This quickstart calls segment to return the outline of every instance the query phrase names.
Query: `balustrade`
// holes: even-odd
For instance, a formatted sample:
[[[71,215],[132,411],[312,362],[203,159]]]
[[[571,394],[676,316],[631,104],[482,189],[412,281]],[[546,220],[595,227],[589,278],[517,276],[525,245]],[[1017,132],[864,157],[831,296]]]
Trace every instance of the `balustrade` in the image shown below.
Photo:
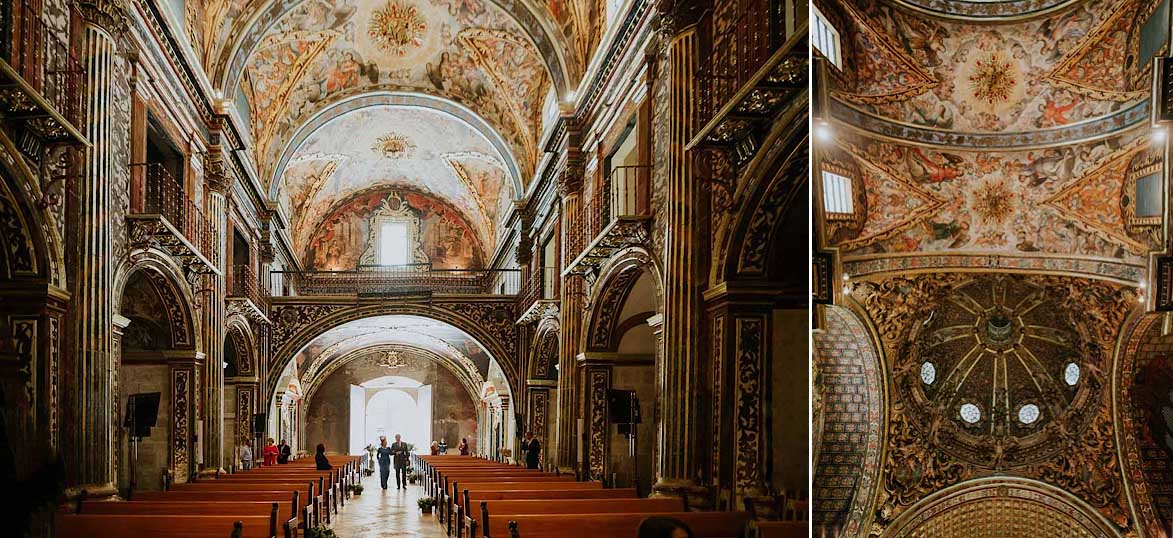
[[[395,266],[363,266],[356,270],[328,271],[282,271],[273,273],[274,278],[282,281],[282,287],[288,294],[308,296],[323,295],[403,295],[426,294],[483,295],[518,295],[521,287],[521,272],[516,269],[435,269],[429,264],[411,264]]]
[[[228,297],[239,297],[251,300],[262,312],[267,312],[268,308],[270,295],[267,287],[261,286],[258,278],[249,265],[233,265],[232,270],[232,277],[229,282],[227,293]]]
[[[19,86],[27,95],[25,100],[11,100],[11,94],[3,96],[12,117],[28,120],[32,126],[51,138],[71,136],[82,138],[78,128],[83,125],[85,116],[86,77],[83,65],[73,54],[66,39],[71,29],[56,30],[48,26],[42,17],[42,4],[35,0],[1,0],[0,5],[0,58],[5,65],[0,65],[0,76],[7,83]],[[69,20],[71,24],[77,15],[71,10]]]
[[[131,165],[133,181],[131,208],[131,214],[160,215],[173,227],[206,259],[212,259],[213,253],[214,230],[196,203],[190,199],[183,187],[176,182],[164,166],[159,163],[140,163]]]

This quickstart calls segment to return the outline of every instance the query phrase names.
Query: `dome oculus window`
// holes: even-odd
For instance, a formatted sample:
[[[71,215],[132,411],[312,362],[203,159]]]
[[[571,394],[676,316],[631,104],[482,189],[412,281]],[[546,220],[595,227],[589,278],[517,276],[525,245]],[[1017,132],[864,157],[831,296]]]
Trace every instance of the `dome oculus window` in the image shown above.
[[[977,405],[970,403],[965,403],[960,408],[960,415],[963,421],[969,424],[975,424],[981,420],[981,413],[980,409]]]
[[[1040,411],[1037,405],[1033,404],[1026,404],[1019,408],[1018,414],[1018,418],[1021,423],[1028,425],[1037,421],[1040,416]]]
[[[925,361],[922,365],[920,372],[920,377],[923,383],[927,385],[934,384],[936,373],[934,363]]]
[[[1064,370],[1064,380],[1068,386],[1075,386],[1079,381],[1081,372],[1079,365],[1073,362],[1067,364]]]

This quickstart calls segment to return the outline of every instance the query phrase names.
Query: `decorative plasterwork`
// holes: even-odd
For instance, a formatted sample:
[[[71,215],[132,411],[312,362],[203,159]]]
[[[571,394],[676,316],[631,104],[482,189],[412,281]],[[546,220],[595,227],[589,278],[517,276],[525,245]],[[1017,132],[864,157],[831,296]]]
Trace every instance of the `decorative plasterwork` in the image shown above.
[[[853,312],[840,307],[831,306],[826,308],[826,328],[814,335],[815,386],[822,406],[822,435],[813,437],[815,476],[812,495],[812,522],[817,526],[842,529],[844,536],[858,536],[870,515],[870,506],[876,491],[884,437],[884,394],[882,366],[868,330]]]
[[[912,9],[922,10],[931,15],[949,18],[974,19],[1020,19],[1040,16],[1063,9],[1082,0],[1022,0],[988,1],[946,0],[894,0],[895,3],[904,5]]]
[[[1150,115],[1150,106],[1147,100],[1138,102],[1128,107],[1097,118],[1046,129],[1016,132],[962,132],[916,125],[890,120],[832,98],[830,110],[837,125],[874,135],[881,138],[928,146],[940,146],[956,149],[963,148],[977,150],[1020,150],[1044,148],[1098,140],[1126,130],[1148,120]]]
[[[411,250],[411,257],[407,264],[415,264],[428,263],[428,256],[423,250],[420,238],[420,220],[418,216],[403,198],[395,192],[391,192],[378,208],[371,214],[371,223],[366,243],[367,248],[361,256],[359,262],[360,266],[374,266],[379,265],[379,249],[381,244],[379,235],[383,222],[402,222],[406,224],[407,230],[407,243]]]
[[[940,492],[921,502],[895,523],[887,535],[897,538],[907,538],[923,536],[979,536],[994,535],[1007,538],[1114,538],[1121,535],[1110,523],[1079,499],[1059,489],[1039,482],[1013,477],[993,477],[967,482]]]
[[[1137,303],[1130,288],[1103,282],[1053,276],[949,274],[945,273],[852,284],[851,294],[874,321],[891,372],[892,402],[889,409],[884,484],[876,505],[876,528],[883,529],[906,509],[931,493],[968,479],[992,473],[1009,473],[1038,479],[1069,491],[1094,507],[1117,526],[1129,526],[1128,508],[1117,456],[1107,378],[1118,329]],[[1028,310],[1021,323],[1040,333],[1027,361],[1035,374],[1060,378],[1064,372],[1047,366],[1076,361],[1081,371],[1071,397],[1050,408],[1054,418],[1034,431],[992,429],[989,419],[968,426],[957,410],[966,401],[967,389],[954,393],[946,382],[936,398],[926,394],[923,362],[934,361],[941,364],[938,383],[968,371],[980,388],[983,375],[992,375],[961,350],[947,355],[967,364],[956,369],[932,348],[968,338],[986,339],[977,323],[972,336],[958,329],[956,337],[947,337],[934,327],[964,324],[964,312],[985,312],[992,304],[1007,304]],[[1023,376],[1012,377],[1006,393],[1012,401],[1032,387]],[[980,353],[1014,360],[1009,351],[1000,351],[1004,338],[994,337]],[[999,417],[1000,410],[984,408],[981,417]],[[1062,345],[1076,345],[1078,350],[1068,353]],[[1001,330],[1005,323],[993,323]]]
[[[1122,473],[1125,478],[1138,523],[1148,536],[1163,536],[1170,521],[1160,510],[1168,503],[1158,503],[1155,497],[1160,496],[1168,498],[1170,494],[1167,485],[1172,478],[1168,474],[1168,453],[1159,446],[1151,446],[1160,443],[1168,443],[1167,439],[1156,438],[1143,419],[1159,411],[1155,409],[1142,409],[1138,397],[1138,391],[1153,380],[1146,379],[1144,370],[1150,360],[1168,356],[1168,350],[1173,339],[1162,333],[1162,314],[1151,314],[1136,319],[1134,323],[1121,328],[1123,346],[1120,350],[1115,379],[1114,403],[1116,408],[1116,422],[1121,443]],[[1157,472],[1150,476],[1148,462],[1154,461]]]
[[[497,300],[471,300],[466,297],[451,301],[434,298],[429,304],[397,303],[358,303],[345,299],[326,301],[303,301],[293,298],[286,300],[275,298],[272,310],[273,325],[271,343],[273,363],[269,370],[273,382],[301,349],[315,338],[333,328],[350,321],[382,315],[411,315],[429,318],[450,324],[467,334],[488,351],[490,357],[498,362],[512,384],[519,379],[516,358],[518,342],[518,329],[513,319],[514,303],[513,298]]]
[[[333,358],[323,364],[314,363],[313,370],[302,374],[301,383],[305,391],[304,401],[310,401],[317,390],[332,373],[352,362],[360,360],[371,361],[380,354],[389,352],[407,356],[407,361],[424,360],[438,364],[455,375],[474,402],[478,399],[480,390],[484,383],[484,378],[470,359],[453,348],[451,353],[442,354],[418,347],[397,343],[387,343],[354,350]]]
[[[129,215],[126,219],[129,227],[130,255],[132,260],[142,256],[149,250],[156,250],[175,260],[182,266],[185,279],[192,285],[205,274],[220,275],[219,269],[180,231],[171,223],[159,215]]]

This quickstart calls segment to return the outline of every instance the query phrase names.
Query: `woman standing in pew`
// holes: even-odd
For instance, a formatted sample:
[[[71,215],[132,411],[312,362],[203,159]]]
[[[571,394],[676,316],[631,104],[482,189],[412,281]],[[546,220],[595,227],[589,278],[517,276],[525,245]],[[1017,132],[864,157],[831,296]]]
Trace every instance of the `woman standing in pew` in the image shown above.
[[[332,466],[329,461],[325,453],[325,449],[324,444],[318,444],[316,448],[316,453],[315,457],[316,467],[317,471],[324,471],[331,470]]]
[[[271,466],[276,465],[277,457],[279,453],[278,448],[275,446],[273,438],[268,438],[266,447],[263,450],[264,466]]]

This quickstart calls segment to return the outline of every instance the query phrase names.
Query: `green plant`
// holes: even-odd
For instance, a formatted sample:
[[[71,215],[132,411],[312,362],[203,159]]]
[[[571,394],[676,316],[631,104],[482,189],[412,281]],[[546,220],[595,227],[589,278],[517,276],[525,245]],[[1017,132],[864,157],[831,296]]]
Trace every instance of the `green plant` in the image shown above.
[[[430,510],[434,507],[436,503],[435,499],[429,496],[425,496],[417,499],[417,504],[419,508],[426,511]]]
[[[303,536],[306,538],[338,538],[337,534],[332,529],[323,527],[315,528],[306,528]]]
[[[350,488],[351,492],[356,495],[360,495],[363,491],[365,487],[361,484],[354,484],[350,486]]]
[[[407,478],[413,483],[419,480],[420,476],[419,473],[415,472],[414,470],[410,470],[407,474]]]

